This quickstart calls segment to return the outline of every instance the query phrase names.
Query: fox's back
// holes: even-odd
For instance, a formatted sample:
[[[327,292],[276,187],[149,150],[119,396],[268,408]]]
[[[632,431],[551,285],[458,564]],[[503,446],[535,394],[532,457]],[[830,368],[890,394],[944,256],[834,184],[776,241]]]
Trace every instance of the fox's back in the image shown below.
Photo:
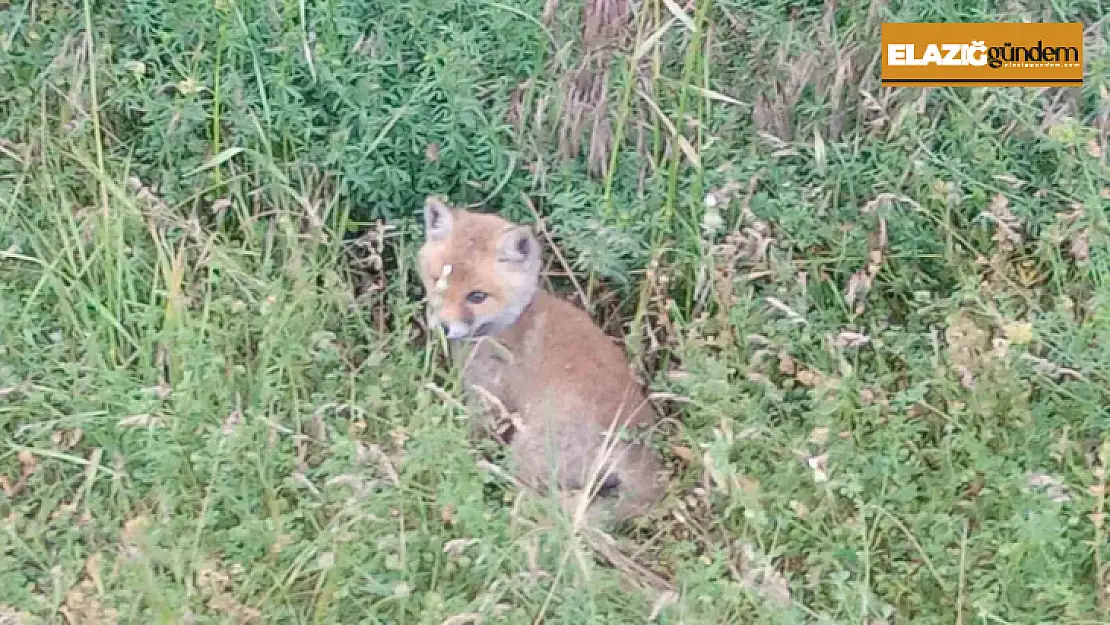
[[[480,345],[464,371],[474,371],[471,382],[480,385],[484,382],[495,386],[526,422],[537,419],[551,419],[593,423],[607,430],[615,417],[621,416],[617,426],[638,426],[653,421],[653,412],[631,370],[622,350],[593,323],[583,310],[542,291],[514,325],[497,337],[498,345]]]

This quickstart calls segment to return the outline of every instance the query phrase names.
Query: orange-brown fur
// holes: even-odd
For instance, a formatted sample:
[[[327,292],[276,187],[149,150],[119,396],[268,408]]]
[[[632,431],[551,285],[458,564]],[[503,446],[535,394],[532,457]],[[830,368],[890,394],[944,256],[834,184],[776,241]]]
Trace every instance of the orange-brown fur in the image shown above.
[[[540,246],[528,227],[515,225],[497,216],[450,208],[432,197],[425,206],[426,240],[419,253],[418,270],[429,297],[429,319],[455,335],[451,341],[454,360],[461,367],[464,388],[470,398],[494,398],[494,404],[519,417],[510,444],[519,479],[542,490],[553,480],[558,489],[596,489],[603,483],[617,494],[595,498],[587,510],[587,517],[596,521],[602,514],[619,521],[646,512],[662,497],[664,489],[656,477],[661,465],[652,450],[644,444],[616,439],[622,427],[652,426],[657,416],[634,377],[622,349],[610,340],[592,321],[585,312],[539,288]],[[466,299],[474,290],[489,294],[479,305]],[[446,265],[450,274],[436,287]],[[477,338],[468,334],[482,329],[487,333]],[[606,444],[606,432],[615,432]]]

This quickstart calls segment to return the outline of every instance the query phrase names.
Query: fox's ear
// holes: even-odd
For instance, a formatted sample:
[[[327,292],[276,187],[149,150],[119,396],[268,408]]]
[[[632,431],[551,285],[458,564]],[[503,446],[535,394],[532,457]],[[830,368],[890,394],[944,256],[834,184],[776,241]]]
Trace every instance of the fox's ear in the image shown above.
[[[425,233],[426,240],[433,241],[441,240],[450,234],[453,226],[453,210],[444,203],[442,199],[434,196],[430,196],[425,200],[424,209]]]
[[[539,246],[533,234],[530,226],[524,225],[510,228],[503,233],[499,242],[498,255],[499,259],[510,263],[523,264],[537,257],[540,252]]]

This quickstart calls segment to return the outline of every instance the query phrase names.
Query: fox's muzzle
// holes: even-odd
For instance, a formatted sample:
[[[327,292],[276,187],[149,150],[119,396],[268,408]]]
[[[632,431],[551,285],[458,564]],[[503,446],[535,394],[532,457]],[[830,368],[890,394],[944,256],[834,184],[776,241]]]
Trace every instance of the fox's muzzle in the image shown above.
[[[472,324],[461,321],[452,321],[440,319],[435,312],[429,311],[427,319],[427,324],[430,329],[439,327],[447,338],[454,340],[465,338],[471,334],[472,330]]]
[[[470,333],[470,328],[469,324],[458,322],[442,322],[440,325],[445,335],[450,339],[461,339],[467,337]]]

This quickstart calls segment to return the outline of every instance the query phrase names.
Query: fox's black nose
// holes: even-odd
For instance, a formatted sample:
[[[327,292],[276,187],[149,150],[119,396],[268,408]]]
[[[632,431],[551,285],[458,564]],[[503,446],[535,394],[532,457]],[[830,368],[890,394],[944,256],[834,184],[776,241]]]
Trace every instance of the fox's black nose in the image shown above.
[[[449,324],[445,322],[441,322],[439,325],[445,335],[449,335],[450,333],[450,326]]]

